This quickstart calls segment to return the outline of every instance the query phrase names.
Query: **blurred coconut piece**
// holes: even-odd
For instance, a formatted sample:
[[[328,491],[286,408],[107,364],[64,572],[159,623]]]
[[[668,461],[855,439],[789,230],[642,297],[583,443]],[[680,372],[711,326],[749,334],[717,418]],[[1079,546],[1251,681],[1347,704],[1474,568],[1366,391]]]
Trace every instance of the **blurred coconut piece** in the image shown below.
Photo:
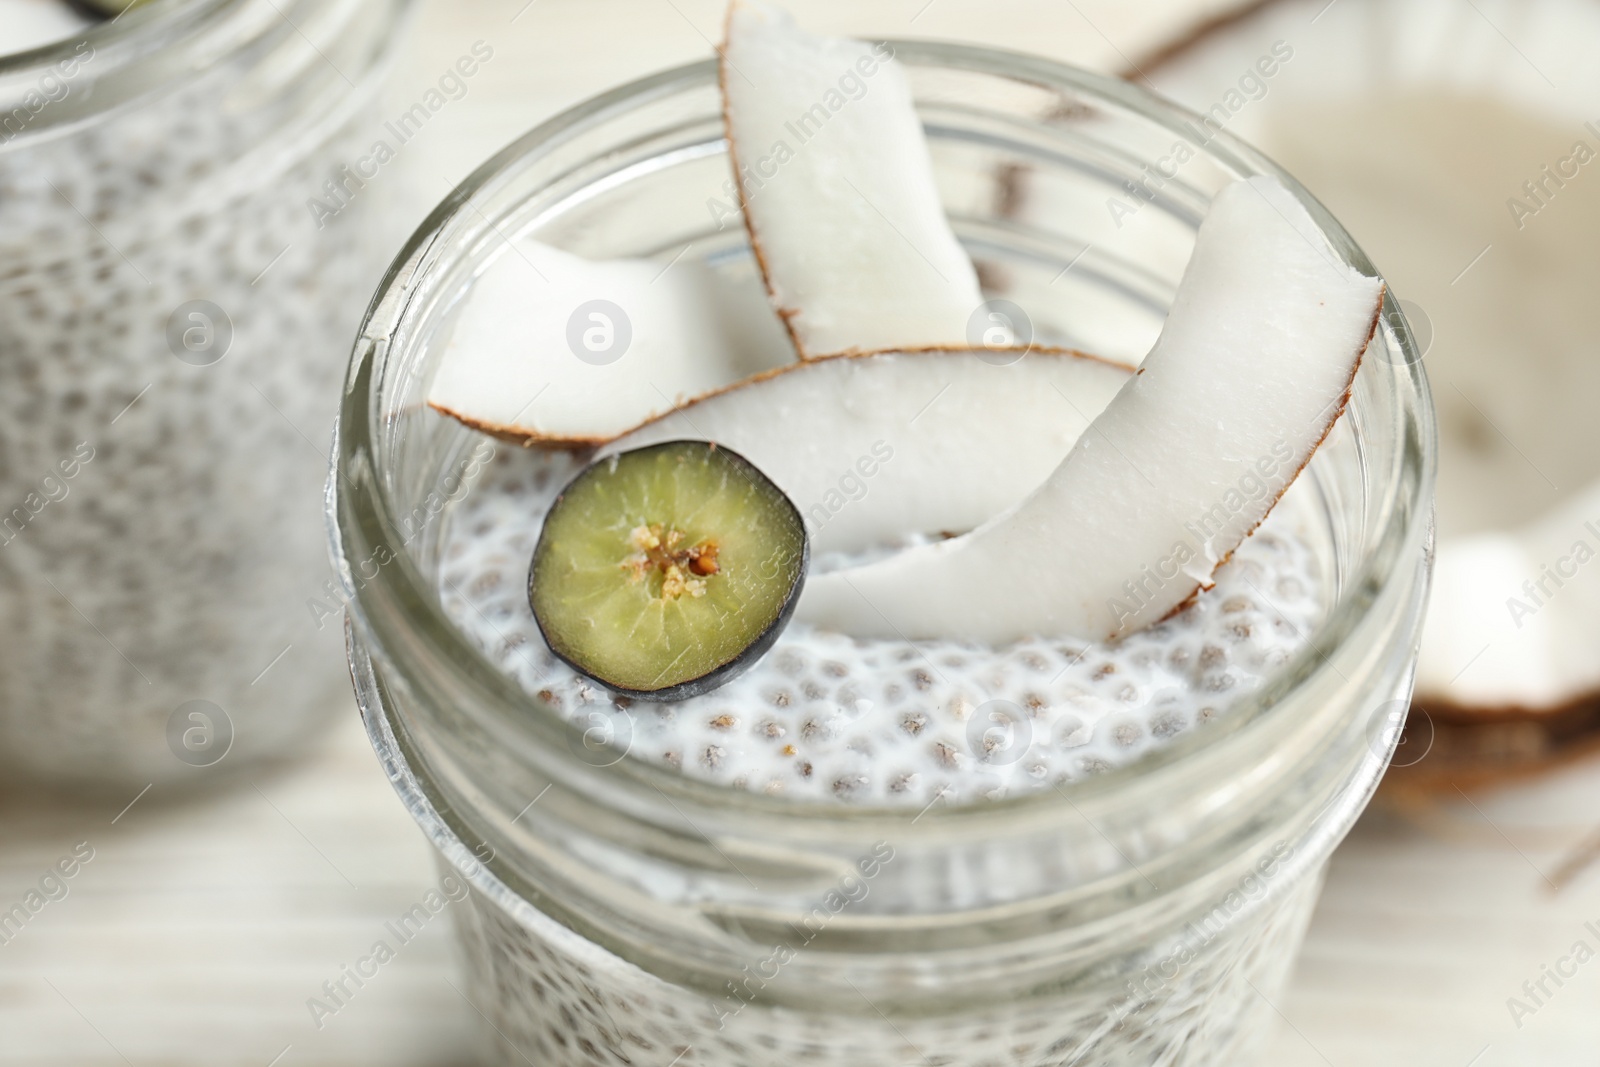
[[[753,273],[737,279],[694,260],[660,262],[640,259],[593,260],[524,239],[492,261],[468,291],[427,397],[428,405],[472,427],[521,444],[568,448],[598,446],[683,403],[765,370],[793,362],[794,354]]]
[[[1600,503],[1592,492],[1572,496],[1600,473],[1600,362],[1592,354],[1600,323],[1600,260],[1592,250],[1600,225],[1600,70],[1591,53],[1600,35],[1600,4],[1571,0],[1458,3],[1448,0],[1269,0],[1185,34],[1141,58],[1128,71],[1267,153],[1307,184],[1379,264],[1408,312],[1425,357],[1439,413],[1438,571],[1424,641],[1415,702],[1434,727],[1434,755],[1407,772],[1447,779],[1533,767],[1586,746],[1600,734],[1600,604],[1588,568],[1559,588],[1543,575],[1582,543],[1599,552]],[[1544,580],[1546,608],[1514,625],[1515,603]],[[1276,47],[1293,52],[1266,78],[1256,64]]]
[[[1563,709],[1573,694],[1600,690],[1600,664],[1593,621],[1600,618],[1600,488],[1597,481],[1549,514],[1520,529],[1469,534],[1442,542],[1437,551],[1434,588],[1417,681],[1419,689],[1461,705],[1479,703],[1537,714]]]
[[[730,8],[720,74],[730,152],[744,218],[772,300],[803,358],[878,350],[968,346],[969,323],[983,302],[974,268],[946,219],[924,135],[905,75],[888,46],[811,34],[799,29],[787,13],[768,4],[736,0]]]

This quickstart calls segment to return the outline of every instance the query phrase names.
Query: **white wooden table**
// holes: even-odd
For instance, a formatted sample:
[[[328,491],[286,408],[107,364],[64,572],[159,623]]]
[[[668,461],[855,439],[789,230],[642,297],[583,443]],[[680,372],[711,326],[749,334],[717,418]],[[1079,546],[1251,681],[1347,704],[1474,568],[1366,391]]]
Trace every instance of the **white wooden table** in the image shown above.
[[[473,1014],[450,985],[454,967],[445,923],[431,924],[336,1015],[315,1026],[306,1000],[384,934],[384,924],[416,903],[435,879],[427,848],[380,773],[348,704],[328,710],[341,723],[311,760],[240,783],[233,791],[186,802],[154,790],[126,810],[114,802],[72,808],[31,796],[0,796],[0,901],[9,907],[79,842],[90,842],[95,856],[70,882],[70,895],[48,905],[0,951],[0,1067],[135,1065],[447,1067],[468,1062]],[[1595,868],[1556,894],[1545,880],[1600,820],[1600,767],[1590,763],[1524,786],[1456,799],[1429,812],[1370,812],[1338,854],[1267,1058],[1272,1067],[1588,1065],[1600,1058],[1600,961],[1589,961],[1518,1025],[1506,1003],[1583,940],[1600,954],[1600,875]],[[600,89],[666,65],[705,56],[720,24],[721,0],[516,0],[428,0],[410,53],[397,76],[399,98],[415,98],[478,39],[496,49],[463,98],[442,110],[419,135],[393,181],[411,183],[414,205],[436,199],[478,161],[537,120]],[[988,41],[1110,69],[1149,43],[1177,0],[1134,6],[1103,0],[895,0],[867,6],[829,0],[804,4],[807,22],[818,29]]]

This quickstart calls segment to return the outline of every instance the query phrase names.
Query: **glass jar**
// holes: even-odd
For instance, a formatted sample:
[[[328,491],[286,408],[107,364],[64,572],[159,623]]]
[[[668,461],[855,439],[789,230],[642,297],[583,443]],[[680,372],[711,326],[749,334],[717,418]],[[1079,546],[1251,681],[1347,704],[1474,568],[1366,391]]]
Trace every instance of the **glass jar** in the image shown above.
[[[383,263],[368,183],[353,171],[384,134],[377,93],[409,0],[157,0],[76,39],[0,58],[0,767],[11,775],[120,789],[194,777],[202,767],[237,768],[301,745],[339,704],[338,596],[316,520],[342,359]]]
[[[389,777],[446,865],[472,886],[458,917],[471,999],[504,1063],[713,1065],[874,1064],[1237,1064],[1266,1027],[1312,908],[1327,857],[1365,804],[1388,759],[1409,691],[1429,562],[1433,431],[1425,381],[1407,338],[1384,325],[1357,375],[1350,409],[1306,471],[1334,606],[1311,644],[1230,713],[1128,767],[1008,799],[913,811],[790,801],[707,783],[593,744],[501,672],[445,617],[438,591],[441,533],[452,500],[487,462],[491,445],[421,403],[463,293],[509,239],[527,234],[590,256],[695,254],[732,276],[752,271],[743,229],[716,224],[729,172],[713,66],[704,63],[654,76],[595,99],[539,127],[489,162],[434,213],[392,266],[357,343],[340,418],[328,516],[347,594],[350,656],[365,723]],[[1027,308],[1041,332],[1106,355],[1139,359],[1159,330],[1210,196],[1235,177],[1281,171],[1223,135],[1195,147],[1188,162],[1136,201],[1129,192],[1178,141],[1193,142],[1187,114],[1134,87],[1035,58],[953,45],[894,43],[923,116],[945,206],[989,289]],[[1373,268],[1335,221],[1310,205],[1337,252],[1369,273]],[[1015,211],[1021,172],[1049,198],[1047,211]]]

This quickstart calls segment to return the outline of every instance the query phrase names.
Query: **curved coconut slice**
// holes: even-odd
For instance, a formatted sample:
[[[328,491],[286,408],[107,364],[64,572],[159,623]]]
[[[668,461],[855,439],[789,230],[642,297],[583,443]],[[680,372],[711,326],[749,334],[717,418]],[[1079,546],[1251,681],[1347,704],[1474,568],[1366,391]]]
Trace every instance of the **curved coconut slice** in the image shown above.
[[[691,261],[669,265],[643,260],[595,261],[526,240],[495,260],[472,286],[428,394],[428,405],[477,429],[520,442],[570,447],[601,444],[688,400],[793,359],[793,353],[753,284],[742,287],[724,281],[709,268]]]
[[[1438,552],[1415,695],[1438,726],[1484,733],[1437,746],[1430,767],[1450,748],[1505,768],[1514,752],[1525,755],[1581,732],[1594,733],[1600,713],[1600,606],[1565,590],[1504,640],[1475,639],[1511,625],[1507,601],[1526,579],[1573,547],[1523,561],[1518,552],[1538,516],[1567,514],[1567,495],[1600,475],[1600,421],[1592,416],[1600,381],[1592,340],[1600,331],[1600,268],[1591,237],[1600,227],[1600,72],[1591,43],[1600,37],[1600,7],[1589,0],[1539,0],[1487,7],[1430,0],[1274,0],[1138,65],[1158,88],[1201,112],[1214,108],[1276,40],[1288,43],[1294,55],[1261,80],[1268,92],[1236,109],[1226,127],[1257,145],[1306,181],[1387,272],[1425,341],[1439,428]],[[1480,560],[1502,578],[1477,573],[1468,561]],[[1581,725],[1564,712],[1588,705]],[[1568,658],[1588,655],[1588,674]],[[1460,673],[1487,643],[1480,662]]]
[[[968,322],[983,301],[973,266],[949,227],[934,180],[930,156],[905,77],[887,46],[813,35],[798,29],[787,14],[769,5],[736,0],[730,10],[720,68],[728,141],[745,220],[772,299],[802,357],[877,350],[968,346]]]
[[[971,352],[888,353],[826,359],[791,365],[680,408],[613,442],[604,452],[621,451],[676,439],[712,440],[744,455],[793,500],[805,518],[815,552],[864,550],[910,533],[964,532],[1018,503],[1046,479],[1087,426],[1131,376],[1132,369],[1069,351],[1035,351],[1008,365],[993,365]]]
[[[1015,509],[961,538],[908,550],[883,561],[815,578],[804,593],[798,616],[818,626],[878,637],[951,638],[998,644],[1031,635],[1068,634],[1087,639],[1106,639],[1156,622],[1187,601],[1267,514],[1342,412],[1356,368],[1376,326],[1384,285],[1338,260],[1299,201],[1275,179],[1259,177],[1225,187],[1212,204],[1161,335],[1144,363],[1041,488]]]

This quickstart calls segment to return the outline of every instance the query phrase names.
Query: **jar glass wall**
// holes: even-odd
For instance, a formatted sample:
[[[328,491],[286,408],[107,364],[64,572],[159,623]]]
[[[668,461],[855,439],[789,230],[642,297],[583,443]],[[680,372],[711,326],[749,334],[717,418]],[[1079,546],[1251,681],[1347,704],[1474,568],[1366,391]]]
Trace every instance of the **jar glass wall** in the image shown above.
[[[246,765],[303,744],[336,705],[342,682],[333,625],[340,606],[317,531],[317,508],[342,359],[384,261],[367,183],[350,171],[384,134],[377,92],[410,0],[157,0],[73,40],[0,58],[0,649],[0,764],[16,775],[122,789]]]
[[[1309,646],[1224,717],[1129,766],[1005,800],[907,810],[796,802],[701,782],[637,758],[597,758],[578,730],[539,704],[447,620],[438,595],[442,533],[467,482],[502,455],[421,402],[464,294],[509,241],[527,235],[590,256],[699,256],[734,283],[757,284],[743,231],[716,209],[729,175],[713,66],[704,64],[647,78],[562,114],[492,159],[436,211],[392,266],[357,344],[341,415],[329,501],[335,556],[348,590],[351,663],[367,727],[391,780],[441,856],[473,888],[461,928],[473,1001],[506,1059],[561,1065],[659,1060],[664,1063],[1233,1064],[1266,1024],[1310,912],[1327,856],[1362,808],[1387,761],[1409,690],[1428,569],[1433,432],[1424,378],[1404,335],[1381,329],[1355,381],[1352,404],[1298,486],[1336,602]],[[1097,354],[1139,360],[1159,330],[1210,196],[1238,176],[1279,170],[1227,137],[1204,137],[1175,176],[1149,182],[1149,166],[1197,138],[1189,116],[1133,87],[1029,57],[947,45],[896,43],[924,120],[945,208],[991,291],[1021,304],[1044,330]],[[1373,268],[1336,222],[1310,203],[1336,252],[1370,273]]]

